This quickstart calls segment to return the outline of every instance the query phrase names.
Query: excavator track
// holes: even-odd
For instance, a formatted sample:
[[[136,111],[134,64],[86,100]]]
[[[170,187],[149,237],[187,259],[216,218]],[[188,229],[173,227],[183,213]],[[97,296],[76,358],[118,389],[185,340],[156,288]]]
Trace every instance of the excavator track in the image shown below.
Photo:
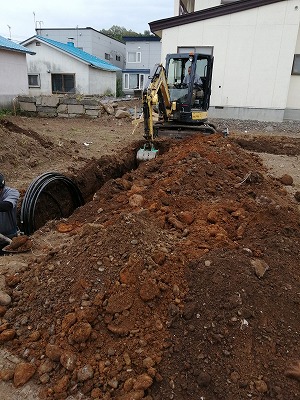
[[[192,125],[190,126],[167,123],[165,124],[155,124],[154,129],[155,137],[167,137],[177,139],[182,139],[189,136],[198,134],[207,135],[218,133],[218,131],[215,125],[208,123],[204,123],[201,125],[194,126]]]

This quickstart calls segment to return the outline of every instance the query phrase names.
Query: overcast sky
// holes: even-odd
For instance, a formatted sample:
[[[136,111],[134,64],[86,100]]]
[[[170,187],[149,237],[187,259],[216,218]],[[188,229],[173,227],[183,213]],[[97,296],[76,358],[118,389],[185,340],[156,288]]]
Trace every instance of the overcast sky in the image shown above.
[[[80,28],[91,27],[97,30],[108,29],[113,25],[117,25],[136,32],[141,33],[149,29],[148,23],[157,20],[174,16],[174,0],[62,0],[1,0],[0,23],[0,35],[16,41],[22,41],[36,34],[35,27],[40,28],[72,28],[77,26]]]

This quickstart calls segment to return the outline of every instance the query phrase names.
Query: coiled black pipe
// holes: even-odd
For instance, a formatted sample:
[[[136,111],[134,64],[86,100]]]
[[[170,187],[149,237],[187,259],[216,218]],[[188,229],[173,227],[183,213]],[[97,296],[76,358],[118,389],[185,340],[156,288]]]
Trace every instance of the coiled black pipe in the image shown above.
[[[73,205],[73,210],[84,204],[84,200],[80,191],[76,184],[69,178],[59,173],[53,172],[47,172],[34,179],[30,184],[24,196],[21,208],[20,215],[21,229],[28,235],[32,234],[36,229],[35,216],[37,203],[42,193],[43,193],[50,197],[59,206],[59,201],[48,191],[45,190],[51,183],[62,182],[69,192]],[[61,208],[59,207],[61,218],[69,216],[70,215],[63,215]]]

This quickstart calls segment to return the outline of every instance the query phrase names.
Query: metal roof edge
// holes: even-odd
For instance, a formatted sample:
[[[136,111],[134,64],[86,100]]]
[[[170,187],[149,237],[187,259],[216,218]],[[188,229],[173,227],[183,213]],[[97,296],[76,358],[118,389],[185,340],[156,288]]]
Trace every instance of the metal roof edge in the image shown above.
[[[0,36],[0,48],[4,50],[10,51],[27,54],[33,55],[36,54],[36,53],[28,49],[20,43],[14,42],[13,40],[5,38],[6,37]]]

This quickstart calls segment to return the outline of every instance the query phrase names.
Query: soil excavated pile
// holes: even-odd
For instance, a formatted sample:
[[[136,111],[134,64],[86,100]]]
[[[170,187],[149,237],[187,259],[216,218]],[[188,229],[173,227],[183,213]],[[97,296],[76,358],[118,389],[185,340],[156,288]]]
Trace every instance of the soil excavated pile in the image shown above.
[[[107,181],[89,203],[77,210],[68,220],[48,223],[47,230],[54,231],[59,239],[57,246],[35,258],[30,265],[17,274],[6,276],[7,291],[13,300],[9,306],[1,308],[2,320],[0,339],[8,349],[23,357],[24,361],[13,371],[2,371],[2,377],[11,378],[18,387],[31,377],[40,384],[40,398],[63,399],[80,392],[90,399],[137,400],[141,399],[212,400],[270,399],[287,400],[300,399],[300,371],[287,372],[289,365],[299,358],[299,317],[300,295],[299,268],[300,236],[299,213],[281,183],[268,175],[260,161],[232,141],[217,135],[207,137],[196,136],[171,144],[169,151],[118,178]]]

